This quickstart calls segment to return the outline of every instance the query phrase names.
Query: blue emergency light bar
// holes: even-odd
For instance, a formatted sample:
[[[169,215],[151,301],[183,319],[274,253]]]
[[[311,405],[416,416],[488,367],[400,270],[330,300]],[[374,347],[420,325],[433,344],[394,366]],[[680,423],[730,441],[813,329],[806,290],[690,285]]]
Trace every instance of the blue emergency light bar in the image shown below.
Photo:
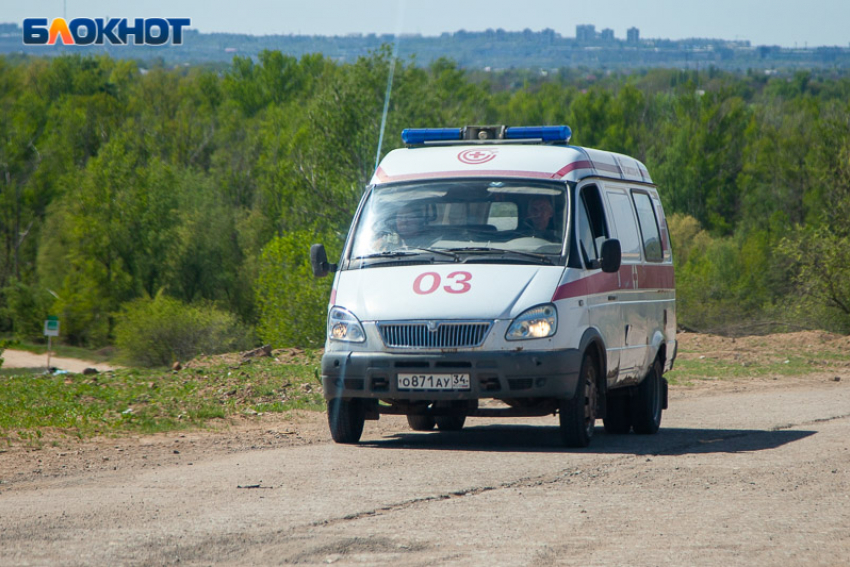
[[[480,127],[470,126],[463,128],[426,128],[404,129],[402,133],[402,141],[408,145],[422,145],[428,143],[482,142],[498,142],[498,140],[537,140],[550,143],[569,143],[571,136],[571,130],[569,126],[557,126],[491,127]]]
[[[563,142],[568,143],[571,137],[571,130],[569,126],[564,125],[562,126],[540,126],[518,127],[508,127],[505,132],[506,139],[541,139],[545,142]]]
[[[457,141],[461,140],[461,128],[417,128],[415,129],[404,129],[401,135],[404,143],[410,145],[423,144],[427,142],[442,141]]]

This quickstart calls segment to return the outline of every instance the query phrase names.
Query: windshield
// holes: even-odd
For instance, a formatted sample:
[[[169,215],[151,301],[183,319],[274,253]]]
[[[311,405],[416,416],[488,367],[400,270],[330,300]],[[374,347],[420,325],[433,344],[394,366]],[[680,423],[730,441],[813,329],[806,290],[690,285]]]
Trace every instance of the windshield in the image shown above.
[[[549,264],[561,254],[568,210],[565,197],[566,185],[562,183],[488,179],[482,180],[436,181],[374,187],[361,213],[348,258],[354,260],[408,256],[423,254],[432,256],[434,261],[459,261],[459,255],[511,255],[513,261],[531,261],[542,258]]]

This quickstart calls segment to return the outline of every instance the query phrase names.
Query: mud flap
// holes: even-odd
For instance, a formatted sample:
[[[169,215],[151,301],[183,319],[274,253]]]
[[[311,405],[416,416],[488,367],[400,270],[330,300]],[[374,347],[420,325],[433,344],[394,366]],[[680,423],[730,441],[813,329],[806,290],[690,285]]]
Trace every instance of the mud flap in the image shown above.
[[[662,409],[666,410],[668,407],[668,383],[667,379],[662,377],[661,379],[662,385]]]

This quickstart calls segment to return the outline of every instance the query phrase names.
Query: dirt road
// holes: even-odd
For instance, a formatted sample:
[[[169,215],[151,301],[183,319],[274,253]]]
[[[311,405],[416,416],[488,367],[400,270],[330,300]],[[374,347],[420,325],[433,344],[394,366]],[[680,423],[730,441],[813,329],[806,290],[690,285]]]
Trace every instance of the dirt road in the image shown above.
[[[301,565],[470,565],[495,566],[602,565],[844,566],[850,564],[850,382],[812,375],[791,385],[775,382],[731,384],[721,388],[673,389],[661,432],[655,436],[608,436],[599,428],[590,449],[576,451],[559,448],[555,418],[498,421],[473,419],[458,433],[411,433],[400,418],[368,423],[361,446],[332,445],[321,415],[311,414],[250,423],[231,431],[90,442],[69,448],[46,447],[37,451],[7,450],[0,458],[0,565],[296,564]]]
[[[26,351],[11,349],[7,349],[2,352],[3,364],[3,368],[38,368],[47,370],[47,354],[36,354]],[[106,371],[114,369],[116,367],[106,364],[80,360],[72,358],[50,356],[50,366],[60,370],[65,370],[69,372],[80,373],[86,368],[93,368],[99,371]]]

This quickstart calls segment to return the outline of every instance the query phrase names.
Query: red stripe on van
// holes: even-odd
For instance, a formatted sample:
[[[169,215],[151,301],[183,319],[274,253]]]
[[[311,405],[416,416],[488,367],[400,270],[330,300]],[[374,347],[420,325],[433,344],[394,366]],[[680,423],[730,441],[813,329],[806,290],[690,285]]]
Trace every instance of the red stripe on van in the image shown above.
[[[387,182],[391,180],[391,177],[386,174],[382,169],[383,168],[378,167],[375,172],[375,177],[376,177],[382,182]]]
[[[638,280],[640,289],[670,289],[674,288],[674,270],[672,266],[668,265],[642,265],[638,267]]]
[[[424,172],[395,175],[388,175],[379,169],[374,175],[383,183],[390,182],[425,179],[467,177],[515,177],[528,178],[551,179],[555,178],[555,174],[535,171],[503,170],[467,170]]]
[[[555,291],[552,301],[602,293],[634,289],[632,278],[632,264],[621,266],[618,273],[611,273],[599,272],[578,280],[560,285]],[[674,289],[674,271],[672,265],[637,265],[638,289]]]
[[[593,169],[593,162],[586,160],[569,163],[565,166],[552,175],[552,178],[558,179],[563,177],[569,173],[577,169]]]
[[[572,171],[579,169],[594,169],[594,163],[587,160],[571,162],[552,174],[538,171],[506,170],[463,170],[428,172],[393,175],[389,175],[380,167],[375,171],[375,175],[381,183],[407,180],[473,176],[484,177],[515,177],[549,179],[560,179]]]

